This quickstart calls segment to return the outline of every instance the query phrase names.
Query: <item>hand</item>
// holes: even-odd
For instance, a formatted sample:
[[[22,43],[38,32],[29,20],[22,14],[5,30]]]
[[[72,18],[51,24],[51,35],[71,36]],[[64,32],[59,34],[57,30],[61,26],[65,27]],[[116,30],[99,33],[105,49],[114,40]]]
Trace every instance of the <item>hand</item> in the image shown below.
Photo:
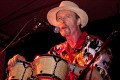
[[[19,61],[26,61],[26,59],[22,56],[18,54],[16,55],[14,55],[13,58],[12,58],[8,61],[8,65],[9,67],[13,67],[17,62],[17,61],[21,60]]]

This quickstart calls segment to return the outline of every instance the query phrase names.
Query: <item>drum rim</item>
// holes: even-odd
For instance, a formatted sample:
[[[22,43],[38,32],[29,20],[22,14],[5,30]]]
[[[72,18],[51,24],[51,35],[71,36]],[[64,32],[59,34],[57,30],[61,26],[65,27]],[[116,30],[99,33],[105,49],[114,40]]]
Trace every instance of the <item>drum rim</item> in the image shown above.
[[[50,56],[54,57],[52,56],[59,58],[67,63],[68,63],[67,60],[64,59],[57,55],[51,54],[42,54],[39,56]]]
[[[37,74],[35,78],[37,78],[41,76],[47,77],[56,78],[58,80],[63,80],[53,74],[44,73],[42,74]]]

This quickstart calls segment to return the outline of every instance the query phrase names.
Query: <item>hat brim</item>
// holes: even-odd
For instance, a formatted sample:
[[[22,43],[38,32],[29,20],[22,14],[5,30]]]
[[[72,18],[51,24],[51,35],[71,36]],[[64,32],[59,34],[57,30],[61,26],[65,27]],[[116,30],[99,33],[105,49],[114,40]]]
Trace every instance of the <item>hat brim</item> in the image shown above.
[[[81,21],[81,26],[82,24],[81,28],[85,27],[87,25],[88,21],[88,17],[85,11],[79,8],[75,7],[67,7],[63,6],[61,7],[57,7],[52,9],[48,12],[47,17],[48,20],[51,25],[58,26],[57,24],[56,17],[57,12],[61,10],[69,10],[74,12],[80,17]]]

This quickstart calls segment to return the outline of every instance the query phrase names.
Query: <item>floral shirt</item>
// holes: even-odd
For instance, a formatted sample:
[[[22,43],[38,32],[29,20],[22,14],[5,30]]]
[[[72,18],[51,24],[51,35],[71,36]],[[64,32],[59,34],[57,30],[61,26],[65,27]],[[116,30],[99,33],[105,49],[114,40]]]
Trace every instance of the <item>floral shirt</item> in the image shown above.
[[[101,51],[100,50],[103,43],[103,41],[99,38],[95,36],[91,35],[89,35],[85,32],[83,32],[82,35],[81,35],[76,43],[75,47],[74,48],[70,48],[72,47],[67,43],[67,41],[64,42],[60,44],[56,45],[50,49],[49,54],[52,54],[57,55],[66,60],[69,62],[74,63],[72,64],[77,64],[81,66],[87,66],[91,60],[95,57],[95,54],[100,51],[100,55],[97,58],[93,65],[95,68],[96,66],[96,68],[103,78],[105,80],[109,80],[110,78],[107,72],[108,69],[111,62],[112,54],[111,50],[109,49],[111,48],[105,47],[106,48]],[[70,80],[74,80],[76,79],[72,79]]]

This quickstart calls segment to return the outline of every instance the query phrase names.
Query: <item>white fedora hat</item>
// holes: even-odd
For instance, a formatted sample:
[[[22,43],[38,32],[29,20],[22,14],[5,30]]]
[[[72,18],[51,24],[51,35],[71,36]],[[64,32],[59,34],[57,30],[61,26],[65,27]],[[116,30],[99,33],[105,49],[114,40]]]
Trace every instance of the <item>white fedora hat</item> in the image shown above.
[[[56,13],[61,10],[69,10],[74,12],[80,17],[81,21],[81,26],[82,24],[81,28],[85,27],[87,25],[88,21],[88,16],[85,11],[80,8],[79,7],[78,5],[70,1],[62,1],[59,6],[59,7],[54,8],[50,10],[47,14],[47,19],[50,24],[55,26],[59,26],[57,24],[56,17]]]

